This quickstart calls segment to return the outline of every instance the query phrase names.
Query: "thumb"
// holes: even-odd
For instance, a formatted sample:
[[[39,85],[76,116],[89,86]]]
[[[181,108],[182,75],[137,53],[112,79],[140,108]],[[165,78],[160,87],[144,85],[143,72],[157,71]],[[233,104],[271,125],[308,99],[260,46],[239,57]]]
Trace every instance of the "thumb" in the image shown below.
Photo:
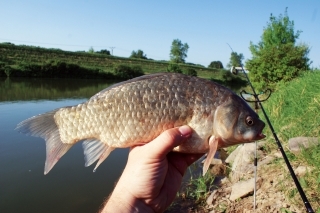
[[[187,139],[191,137],[193,131],[189,126],[185,125],[185,126],[178,127],[167,130],[162,133],[156,138],[152,141],[145,145],[148,151],[148,155],[152,156],[154,158],[162,158],[166,156],[169,152],[173,150],[173,148],[181,144]]]

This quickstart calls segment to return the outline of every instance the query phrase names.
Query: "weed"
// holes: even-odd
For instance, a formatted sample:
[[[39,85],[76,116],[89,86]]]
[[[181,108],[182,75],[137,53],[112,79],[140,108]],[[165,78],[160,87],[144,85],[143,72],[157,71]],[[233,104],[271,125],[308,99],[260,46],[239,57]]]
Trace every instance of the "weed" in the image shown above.
[[[282,208],[279,210],[283,213],[292,213],[292,211],[286,209],[286,208]]]
[[[187,195],[196,200],[196,201],[200,201],[205,199],[207,195],[207,194],[213,186],[213,184],[215,177],[209,172],[208,172],[203,176],[202,176],[195,178],[191,178],[189,185],[189,186],[191,190],[188,190],[188,191]]]

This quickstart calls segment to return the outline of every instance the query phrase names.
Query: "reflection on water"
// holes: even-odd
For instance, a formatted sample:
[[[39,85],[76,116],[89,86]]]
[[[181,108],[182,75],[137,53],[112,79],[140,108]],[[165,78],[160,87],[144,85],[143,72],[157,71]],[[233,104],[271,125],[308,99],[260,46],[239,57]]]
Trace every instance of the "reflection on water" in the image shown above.
[[[0,198],[0,212],[96,212],[103,201],[112,190],[115,182],[120,175],[127,159],[128,149],[118,149],[114,151],[98,169],[95,173],[92,172],[94,165],[87,168],[84,167],[83,151],[80,143],[76,144],[55,166],[48,175],[43,175],[45,158],[45,143],[43,139],[20,134],[14,130],[17,124],[26,118],[61,107],[79,104],[99,91],[110,85],[111,83],[95,80],[85,80],[37,79],[33,80],[23,79],[0,79]]]
[[[71,98],[89,98],[97,92],[101,90],[114,83],[114,82],[102,80],[78,79],[75,80],[71,79],[27,79],[19,78],[21,79],[0,78],[0,101],[14,101],[27,100],[25,101],[34,100],[41,100],[39,99],[54,100],[64,98],[70,99]]]

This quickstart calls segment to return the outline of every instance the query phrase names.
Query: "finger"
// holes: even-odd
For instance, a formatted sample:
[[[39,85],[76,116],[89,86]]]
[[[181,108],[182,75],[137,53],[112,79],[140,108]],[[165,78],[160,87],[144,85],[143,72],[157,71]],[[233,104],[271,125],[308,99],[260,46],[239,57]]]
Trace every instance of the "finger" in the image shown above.
[[[178,127],[167,130],[161,134],[159,136],[149,143],[145,145],[145,147],[148,151],[148,155],[158,158],[162,158],[166,156],[173,148],[181,144],[182,143],[191,136],[192,132],[192,130],[189,126],[185,125],[185,126]]]

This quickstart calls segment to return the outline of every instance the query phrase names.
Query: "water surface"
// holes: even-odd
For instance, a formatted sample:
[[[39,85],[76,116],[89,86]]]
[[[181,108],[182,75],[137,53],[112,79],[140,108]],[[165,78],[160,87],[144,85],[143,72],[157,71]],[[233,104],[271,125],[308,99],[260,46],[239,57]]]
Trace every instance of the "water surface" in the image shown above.
[[[127,149],[115,149],[95,173],[92,172],[94,165],[84,168],[84,159],[81,143],[76,144],[61,159],[48,174],[44,176],[45,150],[45,141],[39,138],[23,135],[14,130],[17,124],[23,120],[35,115],[40,114],[61,107],[79,104],[85,101],[94,94],[113,83],[99,80],[43,79],[0,79],[0,201],[0,212],[81,212],[97,212],[100,206],[112,190],[126,163],[128,151]]]

